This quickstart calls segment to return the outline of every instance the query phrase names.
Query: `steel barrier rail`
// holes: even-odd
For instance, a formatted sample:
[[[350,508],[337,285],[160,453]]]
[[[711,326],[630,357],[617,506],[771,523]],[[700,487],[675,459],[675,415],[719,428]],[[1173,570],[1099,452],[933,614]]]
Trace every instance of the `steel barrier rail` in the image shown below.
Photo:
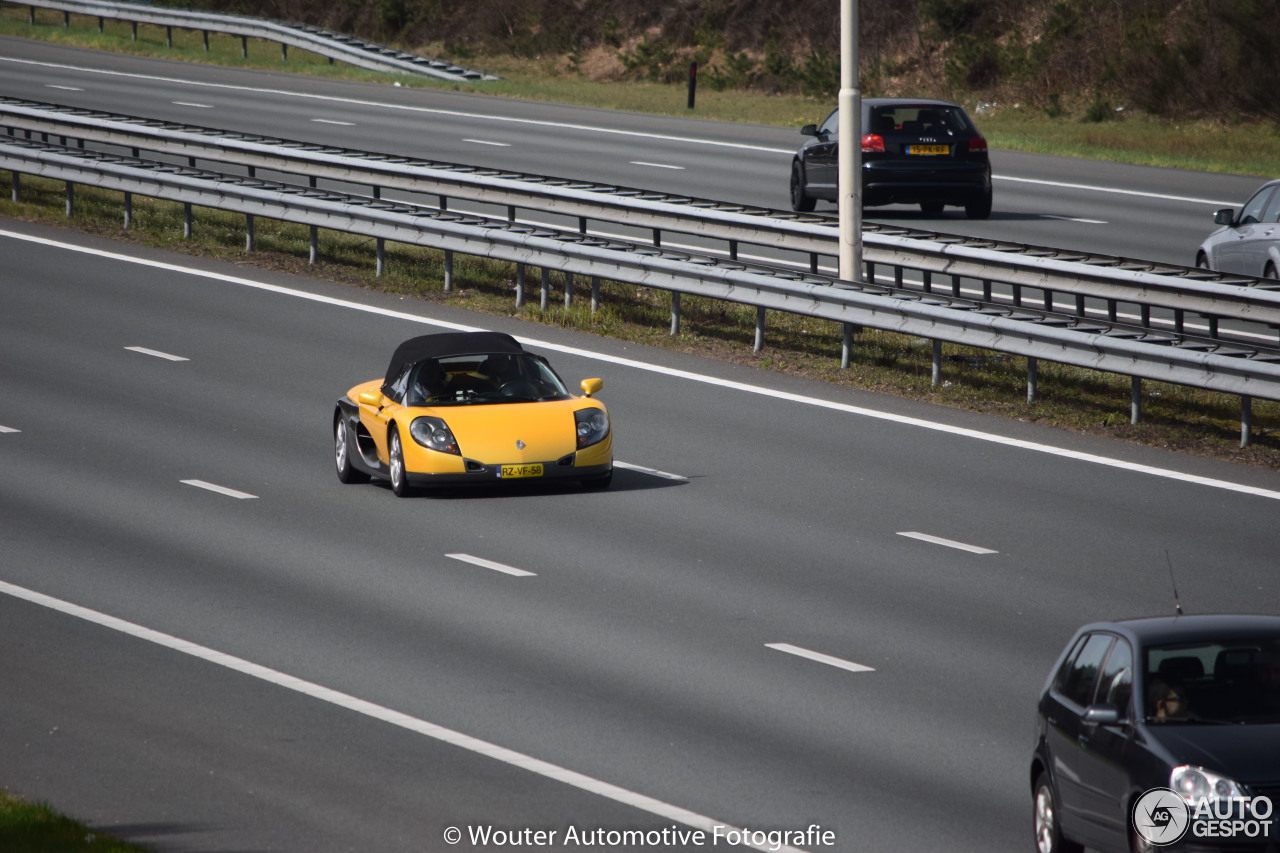
[[[714,298],[1100,370],[1252,397],[1280,400],[1280,353],[1227,347],[1201,341],[1197,346],[1180,346],[1181,338],[1100,324],[1087,324],[1045,312],[1015,311],[968,300],[903,293],[886,287],[858,284],[626,242],[392,202],[292,186],[30,142],[0,140],[0,169],[131,193],[451,251]]]
[[[816,272],[818,255],[834,256],[838,249],[836,224],[830,219],[627,188],[422,160],[111,114],[0,97],[0,124],[14,129],[189,158],[312,176],[324,179],[505,206],[552,213],[589,219],[727,241],[733,258],[740,243],[809,253]],[[875,225],[864,233],[864,258],[872,272],[878,265],[987,282],[1042,291],[1045,302],[1071,300],[1079,317],[1085,316],[1085,298],[1167,310],[1209,318],[1211,326],[1221,319],[1280,328],[1280,284],[1224,275],[1204,270]]]
[[[494,75],[375,44],[313,26],[273,21],[259,18],[142,5],[135,3],[115,3],[102,0],[11,0],[16,5],[54,9],[65,13],[209,32],[274,41],[371,70],[424,75],[444,79],[478,81],[500,79]]]

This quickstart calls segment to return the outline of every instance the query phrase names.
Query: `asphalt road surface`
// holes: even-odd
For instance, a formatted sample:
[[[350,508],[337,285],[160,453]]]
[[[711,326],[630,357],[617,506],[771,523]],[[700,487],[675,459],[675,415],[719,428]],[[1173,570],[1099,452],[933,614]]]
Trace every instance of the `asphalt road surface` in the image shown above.
[[[1035,698],[1061,645],[1083,621],[1173,611],[1167,553],[1188,611],[1280,610],[1273,560],[1280,475],[1048,430],[296,277],[184,257],[12,221],[0,224],[0,785],[160,851],[438,851],[471,849],[962,851],[1024,850],[1030,845],[1029,763]],[[534,488],[397,499],[382,485],[342,487],[332,472],[330,420],[334,400],[354,383],[380,375],[399,340],[453,324],[510,331],[550,358],[567,381],[602,376],[622,466],[608,492]],[[37,71],[68,86],[104,75],[12,62],[19,53],[88,57],[3,39],[0,91],[33,98]],[[341,132],[238,89],[239,119],[281,136]],[[614,129],[703,133],[786,150],[778,130],[620,116]],[[94,106],[137,113],[142,91],[158,105],[191,97],[181,85],[111,77],[111,94],[84,94]],[[699,196],[775,195],[718,152],[699,171]],[[510,166],[531,171],[611,169],[545,140]],[[302,81],[290,85],[392,99],[489,105],[484,99]],[[285,79],[95,56],[93,66],[157,69],[213,81]],[[1200,192],[1180,175],[1116,168],[1132,192]],[[609,114],[513,102],[509,114],[589,127]],[[1075,238],[1077,223],[1010,214],[980,225]],[[575,130],[602,152],[635,159],[658,140]],[[435,113],[385,137],[388,146],[446,135]],[[786,154],[750,154],[778,167],[784,198]],[[1121,208],[1081,194],[1081,213]],[[1041,181],[1065,164],[1032,159]],[[1062,210],[1071,196],[1045,193],[1044,209]],[[1155,252],[1162,228],[1135,229]]]

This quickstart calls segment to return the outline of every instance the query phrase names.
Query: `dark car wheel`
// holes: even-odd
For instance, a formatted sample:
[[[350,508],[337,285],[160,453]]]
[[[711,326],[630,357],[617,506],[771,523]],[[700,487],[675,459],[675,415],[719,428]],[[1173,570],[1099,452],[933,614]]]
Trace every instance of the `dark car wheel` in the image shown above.
[[[1280,277],[1277,273],[1277,269],[1275,264],[1269,262],[1266,266],[1263,273],[1263,278],[1268,279],[1276,279]]]
[[[351,484],[368,482],[369,476],[353,467],[350,455],[352,449],[348,437],[348,431],[343,421],[339,418],[335,422],[335,462],[338,479],[345,484]]]
[[[965,211],[968,218],[973,219],[988,219],[991,213],[993,200],[991,192],[987,192],[984,196],[965,204]]]
[[[392,490],[397,497],[406,497],[411,491],[408,482],[400,436],[397,428],[393,426],[388,442],[389,465]]]
[[[807,195],[805,191],[805,177],[803,164],[799,160],[795,160],[791,171],[790,194],[792,208],[797,212],[812,212],[816,206],[816,199]]]
[[[1034,824],[1036,853],[1083,853],[1083,846],[1063,838],[1057,819],[1055,801],[1051,784],[1047,773],[1042,772],[1037,779],[1035,786],[1034,807]]]

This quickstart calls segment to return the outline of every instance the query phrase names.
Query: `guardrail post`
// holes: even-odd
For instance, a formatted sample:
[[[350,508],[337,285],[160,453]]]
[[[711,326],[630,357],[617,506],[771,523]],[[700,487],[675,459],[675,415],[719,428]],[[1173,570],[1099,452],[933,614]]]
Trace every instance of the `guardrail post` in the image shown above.
[[[69,28],[70,22],[70,11],[64,11],[64,28]]]
[[[924,293],[932,293],[932,270],[922,270],[922,287]]]
[[[935,387],[941,384],[941,378],[942,348],[940,339],[932,339],[932,354],[931,385]]]
[[[203,42],[204,50],[206,53],[210,51],[209,38],[209,34],[208,30],[203,30]]]
[[[545,312],[548,308],[549,304],[550,282],[550,270],[544,266],[541,270],[540,301],[540,310]]]
[[[242,59],[247,59],[247,37],[243,35],[241,39],[242,43]]]
[[[385,238],[380,237],[376,239],[376,262],[375,277],[381,277],[385,271]]]
[[[315,265],[318,259],[318,227],[312,224],[309,228],[309,239],[310,243],[309,252],[309,265]]]
[[[522,308],[525,302],[526,265],[522,263],[516,263],[516,308]]]
[[[1240,446],[1242,449],[1248,447],[1252,442],[1252,397],[1247,395],[1242,395],[1240,399],[1241,413],[1241,439]]]
[[[103,16],[98,16],[98,30],[101,35],[104,31],[104,20]]]
[[[29,25],[34,26],[36,22],[36,16],[35,5],[29,7]]]
[[[1136,425],[1140,423],[1141,419],[1142,389],[1142,379],[1137,376],[1133,376],[1131,380],[1131,425]]]
[[[192,206],[189,202],[184,204],[184,218],[183,235],[184,239],[189,239],[192,235]]]
[[[444,292],[452,292],[454,287],[453,276],[453,254],[452,250],[445,250],[444,255]]]
[[[1185,311],[1182,309],[1174,309],[1174,331],[1179,334],[1182,334],[1184,330]]]
[[[74,205],[74,184],[68,180],[65,185],[65,214],[68,219],[72,217]]]
[[[854,328],[850,323],[842,323],[842,337],[841,368],[846,369],[850,366],[851,360],[851,353]]]
[[[1216,339],[1219,334],[1219,323],[1217,317],[1206,317],[1210,337]]]
[[[123,202],[124,211],[123,218],[123,227],[126,231],[131,228],[132,219],[133,195],[131,192],[125,192]]]
[[[15,203],[19,202],[20,198],[20,183],[21,173],[15,171],[11,173],[12,178],[11,185],[11,201]]]
[[[1026,369],[1027,371],[1027,395],[1026,400],[1029,405],[1036,401],[1038,392],[1038,359],[1035,357],[1028,357]]]
[[[753,352],[759,352],[762,350],[764,341],[765,319],[765,310],[763,306],[757,306],[756,313],[755,332],[754,345]]]
[[[167,48],[172,48],[172,26],[166,26],[166,44]]]
[[[961,277],[957,274],[951,274],[951,282],[952,296],[958,298],[961,296]]]
[[[136,42],[138,39],[138,23],[135,21],[131,22],[132,40]]]
[[[867,260],[865,263],[866,269],[867,283],[874,285],[876,282],[876,264]]]
[[[566,309],[572,307],[573,295],[574,277],[572,272],[564,272],[564,305]]]
[[[255,219],[253,214],[246,214],[246,232],[245,251],[250,252],[254,251],[256,246],[255,223]]]
[[[678,291],[672,291],[671,296],[671,322],[670,335],[675,337],[679,332],[681,313],[681,293]]]
[[[592,276],[591,283],[591,313],[594,314],[598,311],[600,303],[601,282],[599,276]]]
[[[288,46],[287,44],[282,42],[281,45],[281,50],[282,62],[287,62],[288,58],[287,52]]]
[[[739,244],[737,240],[729,240],[729,259],[733,261],[738,261],[738,246]]]

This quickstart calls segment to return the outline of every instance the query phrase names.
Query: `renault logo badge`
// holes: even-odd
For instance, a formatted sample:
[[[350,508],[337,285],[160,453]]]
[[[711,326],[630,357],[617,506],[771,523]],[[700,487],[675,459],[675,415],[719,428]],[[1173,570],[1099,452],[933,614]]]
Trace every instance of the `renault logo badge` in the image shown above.
[[[523,440],[517,440],[516,445],[517,449],[523,450],[527,446]]]

